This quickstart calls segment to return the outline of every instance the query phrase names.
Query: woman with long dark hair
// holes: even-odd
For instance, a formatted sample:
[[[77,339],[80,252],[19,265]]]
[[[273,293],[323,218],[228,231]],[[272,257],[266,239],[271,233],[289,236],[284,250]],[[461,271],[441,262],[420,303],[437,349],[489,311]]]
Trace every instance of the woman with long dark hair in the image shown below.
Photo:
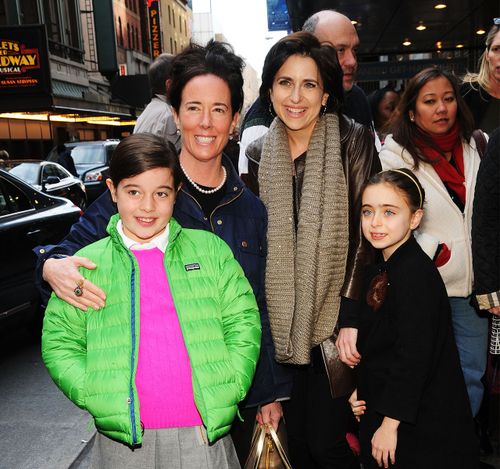
[[[336,364],[333,334],[336,327],[341,326],[338,342],[341,356],[353,366],[360,360],[355,345],[357,333],[357,310],[364,265],[371,260],[372,250],[362,238],[359,220],[362,186],[373,172],[380,168],[370,131],[341,114],[343,98],[342,73],[334,48],[319,43],[318,39],[305,31],[286,36],[272,47],[265,60],[259,96],[275,117],[267,134],[250,149],[249,174],[252,186],[257,188],[268,211],[268,255],[266,269],[266,294],[277,360],[288,364],[295,374],[290,402],[284,404],[292,464],[296,469],[317,467],[341,469],[358,467],[355,458],[346,441],[349,413],[346,395],[339,391],[343,381],[333,372]]]

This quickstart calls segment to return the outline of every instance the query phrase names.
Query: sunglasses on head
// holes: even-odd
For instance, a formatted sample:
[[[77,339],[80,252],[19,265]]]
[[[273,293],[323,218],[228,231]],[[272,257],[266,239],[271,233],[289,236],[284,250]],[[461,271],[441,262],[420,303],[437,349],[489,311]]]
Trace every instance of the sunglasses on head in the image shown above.
[[[500,25],[500,18],[494,18],[493,20],[493,24],[496,25]]]

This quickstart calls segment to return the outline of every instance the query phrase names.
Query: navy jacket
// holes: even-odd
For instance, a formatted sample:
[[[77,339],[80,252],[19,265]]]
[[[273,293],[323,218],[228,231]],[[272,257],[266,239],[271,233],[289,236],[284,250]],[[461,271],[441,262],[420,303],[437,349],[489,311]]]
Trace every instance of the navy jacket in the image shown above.
[[[176,200],[173,216],[184,227],[212,231],[225,241],[231,248],[235,257],[241,265],[252,287],[259,306],[262,326],[262,342],[260,356],[253,384],[244,402],[245,406],[254,406],[289,397],[291,388],[291,370],[285,366],[277,363],[274,358],[274,350],[266,304],[264,287],[266,252],[267,212],[262,202],[242,182],[229,160],[224,156],[223,163],[227,171],[226,192],[220,203],[208,219],[204,214],[199,204],[189,192],[188,187],[181,187]],[[41,279],[43,262],[48,258],[63,255],[72,255],[81,248],[106,236],[106,227],[111,216],[117,212],[116,206],[112,201],[109,191],[105,191],[86,211],[77,224],[73,225],[67,237],[58,245],[40,246],[34,249],[38,258],[36,276],[36,280],[42,295],[43,304],[46,304],[51,292],[49,285]]]

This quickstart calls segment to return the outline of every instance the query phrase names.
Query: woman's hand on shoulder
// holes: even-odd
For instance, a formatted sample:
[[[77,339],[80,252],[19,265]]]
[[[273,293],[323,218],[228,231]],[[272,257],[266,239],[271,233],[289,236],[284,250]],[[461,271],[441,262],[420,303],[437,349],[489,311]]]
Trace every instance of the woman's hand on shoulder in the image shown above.
[[[390,464],[395,464],[396,460],[395,456],[397,444],[397,432],[400,421],[385,416],[381,425],[375,432],[371,440],[372,448],[372,455],[380,467],[389,468]]]
[[[88,269],[95,269],[97,266],[87,258],[76,256],[71,256],[60,259],[50,258],[45,261],[43,268],[43,279],[49,284],[56,295],[65,302],[75,307],[85,311],[90,307],[94,309],[99,309],[104,307],[106,299],[105,292],[88,280],[84,279],[78,270],[79,266]],[[81,295],[77,296],[74,289],[80,285]]]

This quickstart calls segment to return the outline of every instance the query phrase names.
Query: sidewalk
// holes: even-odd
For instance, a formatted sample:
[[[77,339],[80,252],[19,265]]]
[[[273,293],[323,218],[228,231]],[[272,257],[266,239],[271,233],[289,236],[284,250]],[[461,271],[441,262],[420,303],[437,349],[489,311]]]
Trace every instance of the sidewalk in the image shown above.
[[[6,357],[3,352],[0,361],[0,469],[69,469],[96,432],[87,413],[79,409],[64,396],[53,383],[46,371],[40,356],[40,344],[21,347],[11,355]]]

